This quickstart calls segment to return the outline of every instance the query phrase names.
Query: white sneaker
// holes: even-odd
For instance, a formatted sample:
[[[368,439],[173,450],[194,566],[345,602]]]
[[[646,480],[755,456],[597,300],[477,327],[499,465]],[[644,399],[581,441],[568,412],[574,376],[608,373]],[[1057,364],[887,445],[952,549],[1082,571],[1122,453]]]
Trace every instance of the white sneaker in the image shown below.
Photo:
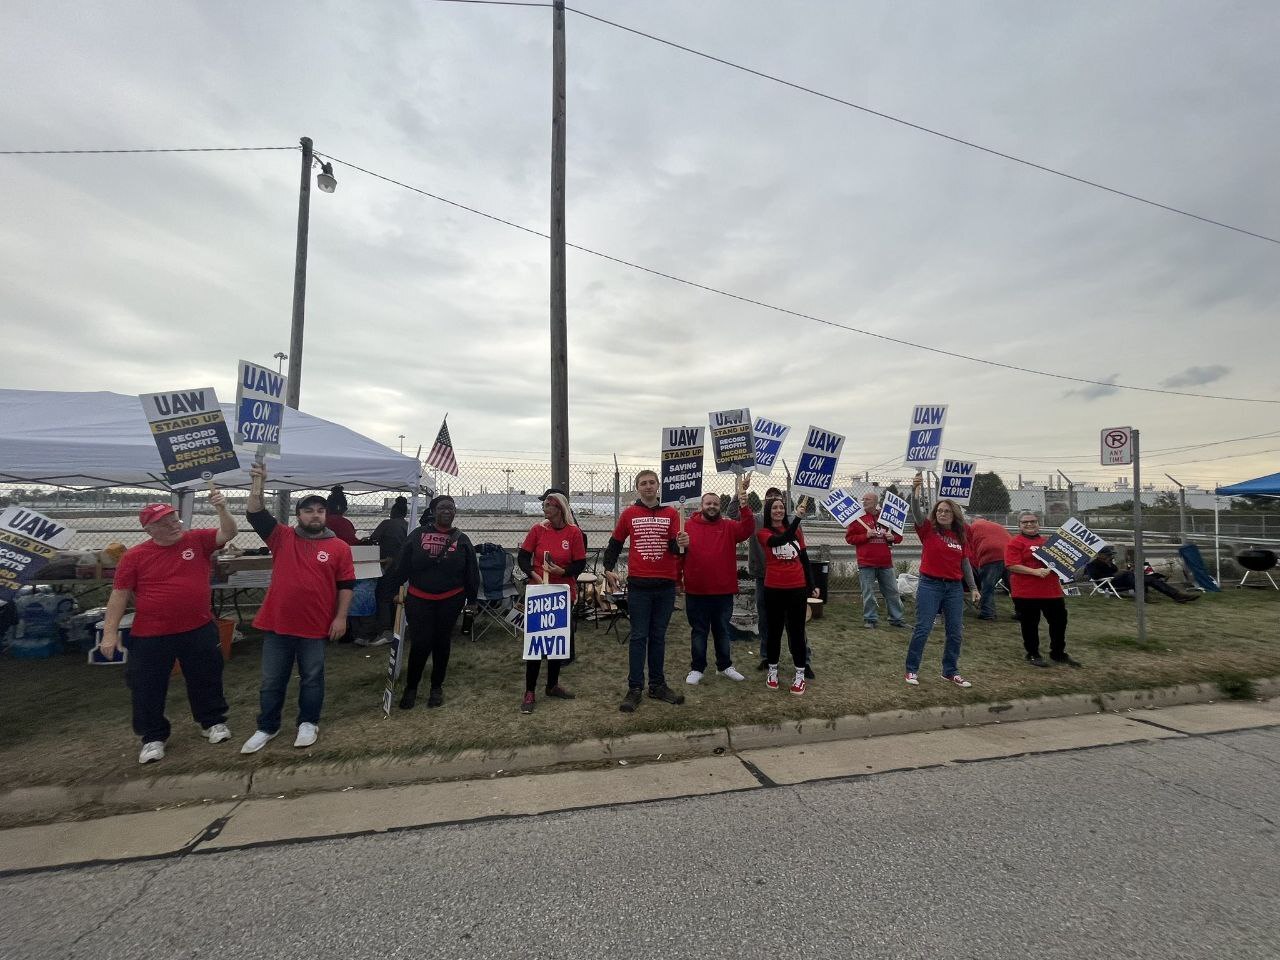
[[[308,722],[304,722],[299,725],[297,735],[294,743],[294,747],[299,748],[309,747],[315,743],[318,737],[318,726]]]
[[[268,733],[258,730],[245,742],[240,751],[243,754],[250,754],[255,753],[262,749],[270,740],[277,736],[278,731],[273,733]]]
[[[905,683],[914,686],[918,686],[919,684],[918,674],[914,672],[905,672]]]
[[[745,677],[732,664],[722,671],[717,671],[718,674],[734,681],[744,681]]]
[[[143,744],[138,760],[139,764],[145,764],[149,762],[158,761],[164,758],[165,754],[165,743],[162,741],[151,741]]]
[[[695,670],[691,670],[686,677],[686,683],[689,685],[696,685],[700,682],[704,675],[703,672]]]
[[[231,732],[225,723],[218,723],[204,729],[203,733],[211,744],[217,744],[231,739]]]

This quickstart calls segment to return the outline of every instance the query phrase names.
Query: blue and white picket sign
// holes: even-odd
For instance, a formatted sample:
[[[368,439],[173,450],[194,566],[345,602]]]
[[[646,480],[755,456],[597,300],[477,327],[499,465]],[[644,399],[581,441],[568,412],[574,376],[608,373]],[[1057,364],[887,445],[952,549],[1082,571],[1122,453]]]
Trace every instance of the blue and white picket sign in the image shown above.
[[[531,583],[526,588],[524,609],[525,619],[523,660],[558,659],[568,659],[570,655],[570,613],[571,609],[570,588],[568,584],[556,584],[544,585]]]
[[[820,501],[822,505],[843,527],[847,528],[860,517],[866,514],[860,500],[843,488],[837,488]]]
[[[942,436],[947,414],[948,405],[916,405],[913,410],[904,465],[920,469],[933,469],[939,461]]]
[[[673,504],[688,500],[697,500],[702,496],[704,452],[703,426],[679,426],[663,428],[660,467],[660,503]]]
[[[891,491],[885,491],[877,524],[892,530],[899,535],[903,534],[908,521],[910,508],[908,502]]]
[[[1052,570],[1064,582],[1071,582],[1082,569],[1107,545],[1106,541],[1073,516],[1046,539],[1045,543],[1033,549],[1032,554]]]
[[[792,493],[796,495],[824,496],[834,486],[834,476],[846,436],[810,425],[797,464],[797,469],[792,485]]]
[[[967,506],[971,498],[976,469],[976,462],[945,459],[939,480],[938,499],[949,499],[962,506]]]
[[[764,474],[770,474],[779,456],[782,446],[790,430],[790,426],[758,416],[754,424],[755,469]]]
[[[281,450],[280,441],[286,392],[287,378],[268,368],[241,359],[238,363],[236,407],[237,419],[235,442],[237,446],[254,447],[258,454],[279,456]]]

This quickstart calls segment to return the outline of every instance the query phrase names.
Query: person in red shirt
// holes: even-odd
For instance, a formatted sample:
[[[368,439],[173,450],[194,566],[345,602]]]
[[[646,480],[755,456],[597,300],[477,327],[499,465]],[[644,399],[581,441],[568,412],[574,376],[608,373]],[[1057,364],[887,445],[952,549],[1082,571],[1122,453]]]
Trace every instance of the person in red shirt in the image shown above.
[[[326,513],[325,526],[339,538],[349,545],[356,545],[361,541],[353,524],[345,515],[349,507],[347,498],[341,485],[335,485],[325,499]]]
[[[1066,653],[1066,633],[1068,614],[1061,583],[1057,575],[1032,553],[1035,548],[1043,545],[1048,539],[1039,533],[1039,520],[1035,512],[1025,511],[1019,515],[1019,534],[1011,539],[1005,550],[1004,562],[1010,578],[1010,588],[1021,631],[1027,662],[1034,667],[1047,667],[1048,663],[1040,656],[1039,625],[1042,612],[1048,625],[1050,641],[1050,659],[1056,663],[1078,668],[1082,665]]]
[[[868,491],[861,497],[865,514],[850,524],[845,533],[846,542],[856,547],[856,553],[863,607],[864,627],[874,629],[878,624],[878,608],[873,589],[878,585],[885,602],[890,625],[899,628],[905,627],[903,608],[894,573],[892,547],[902,542],[903,536],[879,524],[879,498],[876,492]]]
[[[738,484],[739,517],[735,521],[722,516],[720,496],[714,493],[703,493],[700,511],[690,517],[683,532],[677,535],[677,545],[683,549],[681,571],[685,594],[686,615],[691,629],[691,667],[686,679],[687,684],[696,685],[702,680],[707,667],[707,640],[709,631],[714,640],[717,672],[731,680],[741,681],[746,678],[733,666],[730,631],[734,597],[738,592],[737,563],[737,545],[750,539],[755,530],[755,518],[747,502],[747,480],[741,479]]]
[[[935,504],[927,519],[923,515],[920,500],[923,478],[917,471],[910,496],[910,504],[921,545],[920,575],[917,590],[917,618],[908,649],[905,667],[905,683],[916,687],[924,649],[936,618],[941,611],[945,626],[945,642],[942,663],[942,678],[962,688],[973,687],[958,671],[958,662],[962,646],[964,590],[968,589],[975,604],[981,597],[975,587],[962,513],[953,501],[943,498]]]
[[[974,518],[968,525],[967,533],[975,576],[980,592],[979,619],[993,621],[997,619],[995,608],[995,591],[1000,581],[1006,577],[1005,550],[1012,537],[1002,524],[981,518]]]
[[[785,627],[795,672],[791,693],[802,696],[806,691],[807,683],[805,670],[808,661],[805,632],[807,600],[810,595],[817,597],[819,593],[813,581],[803,534],[799,527],[806,510],[803,501],[797,508],[794,517],[788,522],[785,501],[780,498],[768,498],[763,506],[765,524],[755,535],[763,550],[765,562],[765,599],[768,629],[766,686],[770,689],[779,688],[778,669],[782,634]]]
[[[671,690],[665,682],[665,637],[670,618],[674,610],[678,566],[676,537],[680,518],[676,510],[659,502],[659,477],[653,470],[642,470],[636,476],[637,500],[621,512],[603,556],[606,580],[612,593],[620,590],[620,580],[614,570],[625,542],[629,540],[627,601],[630,624],[628,692],[619,707],[622,712],[633,713],[640,703],[644,687],[646,658],[649,672],[649,697],[678,705],[684,703],[684,696]]]
[[[119,625],[131,596],[136,607],[128,645],[127,671],[131,693],[133,730],[143,740],[139,763],[162,760],[171,729],[165,714],[167,691],[175,660],[181,665],[192,714],[210,743],[222,743],[232,736],[226,724],[228,708],[223,689],[223,658],[211,608],[212,554],[236,536],[237,528],[220,491],[211,490],[208,500],[218,514],[219,528],[184,530],[173,506],[152,503],[140,510],[139,521],[150,539],[127,550],[117,566],[113,588],[108,600],[99,650],[109,658],[120,644]]]
[[[573,515],[566,495],[551,488],[542,497],[544,519],[531,528],[517,553],[516,564],[534,582],[570,585],[571,607],[569,656],[567,660],[548,659],[546,696],[559,699],[575,699],[575,695],[559,684],[560,667],[575,660],[577,577],[585,570],[586,560],[585,543],[581,529],[571,521]],[[541,659],[526,662],[526,684],[521,706],[521,713],[532,713],[536,702],[535,690],[541,667]]]
[[[254,463],[250,471],[254,481],[246,505],[248,521],[269,547],[273,559],[270,585],[253,625],[263,631],[262,669],[257,730],[240,749],[242,753],[256,753],[278,734],[288,683],[296,662],[299,675],[299,711],[295,747],[308,747],[316,742],[324,694],[325,641],[341,639],[347,628],[347,615],[356,579],[350,547],[326,527],[326,500],[318,495],[304,496],[296,506],[297,527],[278,523],[264,508],[262,489],[267,477],[265,464]]]

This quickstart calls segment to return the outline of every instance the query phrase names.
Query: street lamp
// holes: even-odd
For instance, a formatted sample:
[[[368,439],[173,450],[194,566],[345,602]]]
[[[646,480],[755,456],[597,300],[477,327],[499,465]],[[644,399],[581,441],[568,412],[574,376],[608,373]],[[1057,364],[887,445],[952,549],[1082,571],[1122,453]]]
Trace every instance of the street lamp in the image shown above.
[[[403,442],[406,436],[402,434],[397,436],[400,442],[399,447],[399,452],[403,455]]]
[[[300,181],[293,305],[290,339],[290,349],[287,355],[289,366],[286,404],[295,409],[299,409],[301,368],[302,362],[309,224],[309,204],[312,172],[314,167],[319,167],[321,172],[317,176],[317,184],[323,193],[333,193],[337,187],[331,164],[320,161],[313,155],[312,139],[303,136],[300,140],[302,152],[301,176]]]
[[[282,362],[288,358],[287,354],[278,351],[273,356],[278,362],[278,373],[282,372],[281,368]]]
[[[336,188],[336,180],[332,171],[332,164],[319,161],[313,154],[313,143],[310,137],[301,137],[300,141],[302,156],[298,211],[293,304],[290,337],[290,349],[287,355],[277,354],[277,359],[288,359],[289,367],[285,403],[295,410],[299,408],[305,308],[306,278],[309,226],[309,208],[311,180],[313,168],[319,166],[321,171],[317,178],[318,185],[323,192],[333,193]],[[287,522],[289,516],[288,491],[281,491],[277,498],[277,518],[282,522]]]

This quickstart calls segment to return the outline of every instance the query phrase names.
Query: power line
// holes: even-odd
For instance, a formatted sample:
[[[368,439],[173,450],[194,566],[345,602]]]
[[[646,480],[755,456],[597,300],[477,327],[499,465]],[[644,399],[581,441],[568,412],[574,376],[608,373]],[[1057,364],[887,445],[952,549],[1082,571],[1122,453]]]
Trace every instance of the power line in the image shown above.
[[[705,52],[571,7],[566,6],[566,10],[597,22],[784,86],[945,140],[1086,186],[1163,210],[1271,243],[1280,245],[1280,239],[1255,232],[1144,197],[1001,151],[853,102]]]
[[[18,156],[23,155],[93,155],[116,154],[156,154],[181,153],[238,152],[300,150],[298,145],[286,146],[236,147],[205,147],[159,148],[95,149],[44,149],[22,150],[0,150],[0,155]]]
[[[480,5],[487,5],[529,7],[551,8],[554,4],[545,2],[531,2],[531,0],[432,0],[436,2],[465,3]]]
[[[1100,381],[1030,368],[947,350],[836,322],[707,285],[573,243],[566,243],[567,247],[617,264],[723,297],[783,314],[895,344],[939,355],[1008,370],[1070,382],[1155,394],[1248,403],[1280,404],[1280,400],[1205,394]],[[543,239],[550,239],[548,234],[416,187],[326,153],[326,158],[354,170],[418,194]]]

